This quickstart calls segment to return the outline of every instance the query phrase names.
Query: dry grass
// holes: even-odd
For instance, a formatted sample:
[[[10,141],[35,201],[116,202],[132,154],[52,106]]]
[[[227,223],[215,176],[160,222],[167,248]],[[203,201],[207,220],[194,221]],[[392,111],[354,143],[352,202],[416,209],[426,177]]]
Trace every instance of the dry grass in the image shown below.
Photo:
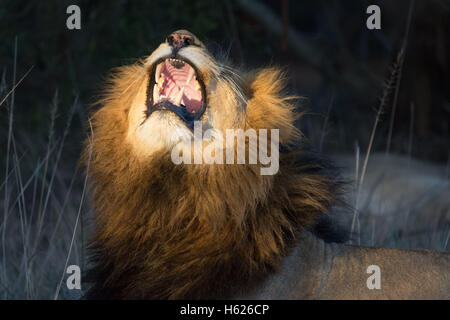
[[[12,89],[6,90],[7,85],[2,82],[1,89],[3,114],[8,115],[7,141],[2,158],[2,176],[0,184],[2,216],[0,222],[0,293],[2,299],[47,299],[55,297],[64,298],[76,297],[78,294],[64,290],[58,291],[58,281],[65,273],[65,261],[83,266],[84,257],[82,224],[76,225],[80,214],[87,210],[79,196],[84,194],[85,186],[80,186],[81,174],[75,164],[65,163],[63,155],[73,116],[79,101],[75,99],[66,120],[65,128],[61,135],[55,132],[58,109],[58,97],[57,92],[51,105],[50,124],[48,131],[48,138],[43,148],[38,136],[27,135],[24,142],[22,131],[14,128],[15,102],[15,95],[21,81],[27,76],[31,69],[16,83],[15,64]],[[35,159],[32,153],[38,153],[39,157]],[[17,56],[17,42],[14,55]],[[16,137],[21,137],[20,142]]]
[[[448,251],[448,238],[450,230],[450,180],[445,176],[446,166],[432,164],[410,158],[406,156],[393,155],[387,156],[381,153],[374,153],[371,157],[364,184],[359,191],[358,219],[360,227],[358,231],[360,245],[368,246],[376,246],[409,249],[416,249],[421,248],[442,251]],[[340,155],[335,159],[340,166],[345,168],[344,173],[349,179],[353,178],[354,157],[347,155]],[[358,189],[355,186],[355,193],[348,193],[348,202],[354,203]],[[347,217],[349,226],[351,223],[351,217]]]
[[[10,128],[10,146],[7,150],[5,172],[0,189],[4,198],[0,201],[3,213],[0,226],[1,242],[1,261],[0,284],[2,288],[2,299],[47,299],[56,296],[67,297],[68,292],[57,290],[58,279],[64,274],[65,264],[70,260],[72,264],[83,265],[83,244],[82,225],[78,223],[81,212],[87,210],[83,204],[84,186],[80,187],[81,173],[77,168],[68,168],[62,161],[65,139],[69,131],[71,117],[70,115],[63,137],[56,137],[51,126],[47,147],[42,157],[32,165],[26,151],[22,151],[22,145],[16,140],[13,124]],[[56,106],[52,112],[52,125],[55,118]],[[76,100],[72,109],[72,115],[76,102]],[[10,106],[9,113],[14,109]]]

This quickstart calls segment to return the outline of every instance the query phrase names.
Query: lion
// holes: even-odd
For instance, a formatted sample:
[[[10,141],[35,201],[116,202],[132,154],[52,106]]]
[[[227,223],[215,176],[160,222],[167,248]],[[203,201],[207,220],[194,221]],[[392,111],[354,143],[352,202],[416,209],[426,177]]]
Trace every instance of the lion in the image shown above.
[[[448,254],[428,251],[406,251],[391,249],[357,247],[343,244],[345,237],[331,219],[330,208],[340,203],[343,183],[337,171],[322,157],[309,149],[294,123],[301,115],[296,110],[296,99],[285,92],[286,77],[279,69],[272,67],[249,71],[238,70],[215,58],[195,35],[185,30],[174,31],[149,57],[132,65],[121,67],[114,73],[99,103],[101,107],[92,114],[90,132],[82,158],[89,178],[95,217],[95,231],[92,242],[92,266],[88,276],[91,285],[85,297],[91,299],[388,299],[450,298],[450,262]],[[269,165],[261,161],[238,163],[174,163],[174,148],[189,160],[198,150],[188,143],[195,137],[196,122],[203,130],[212,129],[219,133],[228,130],[266,130],[266,137],[277,135],[278,146],[270,144],[271,153],[279,150],[278,169],[272,174],[262,174],[260,169]],[[211,155],[220,155],[221,147],[229,149],[237,144],[237,139],[220,145],[210,137],[200,137],[200,149],[215,144]],[[252,150],[250,136],[245,136],[245,157],[249,157]],[[264,141],[259,134],[257,142]]]

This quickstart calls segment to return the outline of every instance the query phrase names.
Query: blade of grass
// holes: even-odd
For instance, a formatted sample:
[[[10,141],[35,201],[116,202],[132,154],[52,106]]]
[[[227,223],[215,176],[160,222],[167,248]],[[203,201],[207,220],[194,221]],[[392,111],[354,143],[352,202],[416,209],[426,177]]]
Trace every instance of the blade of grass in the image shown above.
[[[16,80],[17,58],[17,37],[16,35],[14,45],[14,54],[13,77],[13,88],[11,91],[11,102],[9,110],[9,118],[8,133],[7,146],[6,159],[5,178],[6,176],[5,185],[4,213],[2,236],[2,266],[3,271],[2,275],[4,283],[7,283],[6,266],[6,247],[5,249],[6,235],[7,213],[9,210],[9,201],[8,178],[9,167],[10,151],[12,134],[13,126],[13,118],[14,108],[15,94]],[[7,294],[5,290],[4,296],[5,300],[7,298]],[[6,101],[7,97],[1,101],[3,102]]]
[[[334,101],[335,93],[335,91],[333,90],[328,107],[326,116],[324,120],[323,128],[322,129],[321,136],[319,144],[319,151],[322,152],[324,139],[326,134],[326,130],[329,118]]]
[[[58,285],[54,296],[54,300],[58,299],[59,294],[66,271],[70,256],[74,242],[76,231],[81,213],[82,206],[84,202],[85,194],[86,192],[88,179],[90,166],[90,162],[92,154],[93,144],[93,131],[91,121],[89,120],[90,129],[91,133],[89,140],[90,145],[89,149],[88,164],[87,162],[86,174],[85,178],[81,197],[76,220],[72,235],[71,241],[68,252],[63,271]]]
[[[34,67],[34,65],[32,65],[28,70],[19,80],[13,87],[0,102],[0,106],[3,105],[3,104],[11,94],[13,94],[15,90],[20,84],[28,75],[32,70]]]
[[[409,34],[412,18],[414,8],[415,0],[410,2],[410,3],[405,34],[403,40],[402,46],[398,57],[398,61],[399,69],[397,78],[395,86],[395,93],[391,111],[390,121],[386,147],[386,155],[389,154],[391,146],[392,136],[397,105],[399,90],[401,82],[403,66],[405,58],[405,54],[408,41]]]
[[[355,183],[354,188],[355,200],[354,209],[351,227],[351,234],[353,235],[355,225],[358,220],[358,208],[359,206],[357,192],[358,194],[358,180],[359,176],[360,158],[360,149],[358,141],[355,141],[355,172],[354,181]],[[358,232],[358,236],[359,238],[359,234]],[[360,241],[359,239],[358,242]]]
[[[45,214],[44,205],[44,200],[46,188],[47,176],[48,169],[49,163],[49,158],[51,157],[46,157],[46,159],[43,173],[42,178],[41,188],[40,189],[41,191],[39,199],[37,230],[38,230],[32,251],[33,252],[35,251],[37,246],[40,233]],[[51,122],[50,122],[48,139],[47,146],[47,154],[50,154],[49,151],[51,147],[53,139],[56,114],[58,107],[58,90],[56,90],[53,100],[52,104],[52,108],[50,114]],[[51,191],[47,189],[47,194]]]
[[[408,149],[408,168],[410,165],[411,158],[412,152],[413,141],[414,125],[414,102],[411,102],[410,107],[410,123],[409,130]]]
[[[13,208],[18,202],[23,193],[26,191],[31,182],[37,175],[39,171],[45,163],[46,159],[45,157],[41,162],[37,164],[32,175],[31,176],[24,185],[23,188],[17,196],[15,200],[10,207],[12,207]],[[8,213],[7,216],[8,218],[13,212],[11,208],[10,208]],[[52,152],[56,145],[51,149],[51,153]],[[0,228],[1,227],[5,226],[2,224],[4,223],[0,224]]]
[[[77,95],[69,113],[69,115],[63,135],[61,142],[59,146],[55,162],[49,183],[42,210],[38,224],[37,235],[35,241],[35,245],[32,251],[36,250],[37,245],[40,234],[45,216],[53,185],[54,181],[60,161],[66,138],[68,134],[71,123],[78,101],[78,97]]]
[[[65,209],[69,202],[69,201],[75,180],[78,173],[78,168],[77,166],[76,170],[72,176],[71,181],[65,196],[64,199],[63,203],[59,212],[58,218],[52,233],[49,239],[49,243],[54,243],[55,238],[57,234],[57,232],[61,224],[64,212]],[[48,259],[50,258],[54,251],[55,247],[51,247],[46,253],[46,254],[42,263],[39,264],[43,266],[44,269],[47,264]],[[37,283],[38,285],[42,282],[42,278],[44,274],[43,272]]]
[[[27,233],[27,219],[26,204],[24,194],[24,192],[21,192],[22,196],[19,197],[18,206],[20,227],[21,239],[22,239],[23,255],[22,264],[24,267],[23,269],[25,277],[25,285],[24,289],[27,299],[30,299],[32,290],[31,285],[31,275],[28,269],[28,245],[25,234]],[[20,167],[16,165],[15,167],[17,190],[23,190],[23,185]],[[12,139],[13,153],[14,151],[13,158],[17,162],[17,150],[15,140],[13,135]]]

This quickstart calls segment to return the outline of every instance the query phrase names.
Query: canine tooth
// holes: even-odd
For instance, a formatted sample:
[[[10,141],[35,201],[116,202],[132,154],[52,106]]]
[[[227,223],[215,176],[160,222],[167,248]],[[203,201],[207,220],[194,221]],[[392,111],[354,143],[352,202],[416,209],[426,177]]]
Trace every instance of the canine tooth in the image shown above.
[[[159,96],[157,84],[155,84],[153,90],[153,104],[155,104],[158,100]]]
[[[162,88],[163,83],[165,78],[163,74],[161,74],[157,83],[158,87],[158,88]]]
[[[160,76],[161,75],[162,63],[161,63],[157,65],[155,73],[155,82],[157,82],[158,84]]]
[[[195,73],[195,72],[193,68],[190,68],[190,69],[186,83],[186,84],[190,84],[189,83],[192,79]]]
[[[197,81],[196,80],[194,86],[197,91],[200,91],[201,88],[199,82]]]
[[[178,93],[176,97],[174,102],[176,103],[174,104],[180,105],[181,101],[184,91],[185,87],[183,86],[181,90]]]

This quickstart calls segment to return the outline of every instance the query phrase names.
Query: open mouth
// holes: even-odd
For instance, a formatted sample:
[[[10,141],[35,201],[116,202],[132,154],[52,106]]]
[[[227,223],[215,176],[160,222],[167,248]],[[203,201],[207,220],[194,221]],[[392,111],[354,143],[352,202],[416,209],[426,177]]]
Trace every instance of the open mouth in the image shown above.
[[[206,106],[206,92],[204,84],[194,65],[186,60],[171,58],[166,58],[156,62],[151,69],[147,101],[147,109],[146,113],[147,119],[155,110],[166,110],[174,112],[185,122],[188,127],[193,128],[193,123],[201,117],[205,110]]]

